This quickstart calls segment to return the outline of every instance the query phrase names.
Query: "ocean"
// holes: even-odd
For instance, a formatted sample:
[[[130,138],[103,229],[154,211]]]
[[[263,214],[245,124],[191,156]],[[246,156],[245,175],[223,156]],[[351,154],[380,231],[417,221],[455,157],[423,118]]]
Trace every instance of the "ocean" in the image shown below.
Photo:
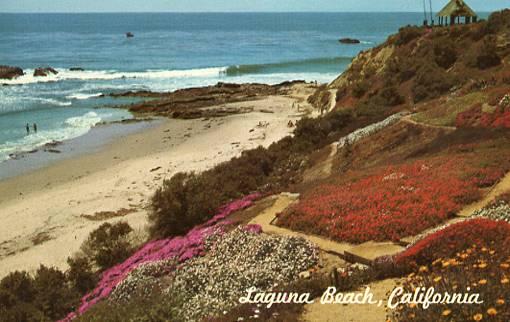
[[[0,120],[0,162],[24,151],[30,151],[49,142],[66,140],[82,136],[97,124],[132,118],[131,113],[113,106],[129,103],[130,99],[116,99],[100,96],[104,94],[133,90],[169,91],[187,87],[211,85],[220,82],[246,82],[277,83],[288,80],[300,79],[310,81],[329,82],[344,70],[356,54],[380,43],[404,25],[422,23],[423,15],[419,13],[181,13],[160,13],[106,14],[0,14],[0,65],[20,66],[27,74],[14,80],[0,80]],[[33,77],[33,69],[50,65],[60,72],[56,75],[45,77]],[[343,37],[358,38],[362,43],[354,45],[339,44],[338,39]],[[38,132],[27,134],[25,126],[37,122]],[[134,38],[126,38],[126,32],[134,33]],[[69,71],[73,67],[83,68],[83,71]]]

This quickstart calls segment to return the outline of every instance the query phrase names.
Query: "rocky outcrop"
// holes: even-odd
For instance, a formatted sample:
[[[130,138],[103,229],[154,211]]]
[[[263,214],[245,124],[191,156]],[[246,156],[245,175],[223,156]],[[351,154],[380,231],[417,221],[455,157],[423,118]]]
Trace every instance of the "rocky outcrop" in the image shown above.
[[[339,39],[339,42],[343,44],[359,44],[361,43],[360,40],[351,38],[343,38]]]
[[[73,67],[69,68],[69,71],[84,71],[84,69],[80,67]]]
[[[51,74],[55,75],[58,74],[58,71],[51,67],[39,67],[34,70],[34,72],[33,76],[36,77],[45,77]]]
[[[179,90],[172,92],[161,93],[148,91],[127,92],[109,95],[113,97],[128,97],[153,98],[149,100],[134,104],[129,106],[130,111],[137,113],[152,113],[175,118],[188,119],[204,117],[215,117],[246,112],[243,108],[237,109],[220,108],[209,111],[203,109],[204,107],[215,106],[231,103],[253,100],[272,95],[288,95],[292,89],[292,86],[303,83],[303,81],[297,81],[293,82],[287,82],[276,85],[256,84],[241,84],[219,83],[217,85],[197,88],[191,88]]]
[[[6,79],[10,80],[18,77],[24,75],[24,73],[22,69],[18,67],[4,66],[0,66],[0,79]]]

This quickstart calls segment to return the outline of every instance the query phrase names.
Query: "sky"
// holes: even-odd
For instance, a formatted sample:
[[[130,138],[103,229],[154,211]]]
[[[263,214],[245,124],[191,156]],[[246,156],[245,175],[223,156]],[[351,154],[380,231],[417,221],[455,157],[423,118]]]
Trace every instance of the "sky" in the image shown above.
[[[0,0],[0,12],[158,12],[162,11],[171,12],[255,12],[286,12],[309,11],[334,12],[371,11],[421,11],[423,7],[423,0]],[[510,0],[464,0],[476,11],[495,11],[510,6]],[[433,10],[437,11],[449,1],[447,0],[432,0]]]

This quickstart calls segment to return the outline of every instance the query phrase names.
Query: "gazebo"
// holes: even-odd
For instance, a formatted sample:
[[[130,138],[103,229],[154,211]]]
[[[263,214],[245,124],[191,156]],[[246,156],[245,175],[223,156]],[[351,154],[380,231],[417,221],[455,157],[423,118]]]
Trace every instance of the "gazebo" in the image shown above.
[[[478,17],[474,10],[469,7],[463,0],[451,0],[437,15],[439,18],[439,25],[452,25],[461,23],[461,17],[464,17],[464,23],[468,24],[472,22],[476,22]]]

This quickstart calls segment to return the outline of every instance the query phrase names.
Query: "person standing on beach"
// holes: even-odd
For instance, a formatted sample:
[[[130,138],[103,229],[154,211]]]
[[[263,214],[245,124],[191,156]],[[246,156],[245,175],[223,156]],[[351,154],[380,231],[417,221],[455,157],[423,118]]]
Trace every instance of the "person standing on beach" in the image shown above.
[[[28,136],[30,133],[30,128],[28,123],[26,123],[26,130]]]
[[[35,123],[33,123],[33,129],[36,134],[37,132],[37,124]]]

